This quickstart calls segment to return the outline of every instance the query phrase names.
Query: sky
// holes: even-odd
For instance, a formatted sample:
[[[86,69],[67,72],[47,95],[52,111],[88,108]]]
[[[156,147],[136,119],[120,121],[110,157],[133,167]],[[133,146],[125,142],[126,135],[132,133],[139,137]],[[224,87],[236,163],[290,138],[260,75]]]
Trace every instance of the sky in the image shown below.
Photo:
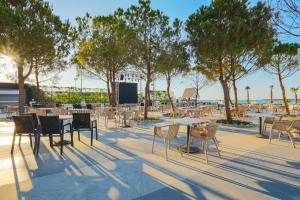
[[[87,11],[92,15],[104,15],[111,14],[118,8],[126,9],[133,4],[137,4],[138,0],[47,0],[53,5],[54,13],[64,19],[69,19],[74,25],[76,16],[83,16]],[[281,98],[281,91],[276,77],[268,74],[263,71],[258,71],[238,81],[238,91],[239,99],[246,99],[246,94],[245,87],[250,85],[250,99],[264,99],[269,98],[269,86],[274,84],[274,98]],[[183,21],[187,19],[189,15],[196,11],[202,4],[209,4],[212,0],[152,0],[152,7],[156,9],[160,9],[165,15],[169,16],[171,20],[178,18]],[[223,99],[223,92],[220,84],[216,82],[205,88],[200,91],[200,98],[207,100],[216,100]],[[75,84],[74,78],[76,77],[76,70],[71,65],[69,69],[59,74],[60,79],[54,81],[56,86],[74,86]],[[182,77],[178,76],[172,83],[171,88],[177,98],[178,97],[182,96],[184,89],[188,87],[193,87],[192,81],[187,77]],[[291,77],[285,80],[284,81],[288,98],[294,98],[293,94],[288,90],[292,87],[296,87],[300,86],[300,72],[297,72]],[[83,81],[83,87],[96,88],[105,88],[105,84],[101,81],[96,79],[84,78]],[[155,80],[155,89],[165,90],[166,88],[165,80]],[[285,42],[289,41],[298,42],[297,39],[286,36],[279,38]],[[1,72],[0,77],[1,80],[8,81],[3,72]],[[45,83],[48,85],[53,85],[53,81]],[[77,81],[76,85],[79,86],[79,82]]]

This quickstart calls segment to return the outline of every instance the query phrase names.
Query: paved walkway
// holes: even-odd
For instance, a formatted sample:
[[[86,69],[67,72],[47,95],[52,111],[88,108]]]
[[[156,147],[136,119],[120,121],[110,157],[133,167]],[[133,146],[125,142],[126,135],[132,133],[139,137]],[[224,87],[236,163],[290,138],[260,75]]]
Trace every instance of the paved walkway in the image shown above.
[[[16,145],[14,156],[10,156],[10,151],[13,127],[11,123],[5,122],[0,123],[0,199],[60,200],[65,199],[75,200],[84,199],[147,199],[151,200],[164,199],[300,199],[300,144],[299,139],[296,145],[298,149],[293,149],[292,145],[286,140],[280,142],[275,139],[271,145],[266,139],[256,138],[257,126],[249,128],[237,128],[229,126],[221,126],[218,131],[217,137],[220,143],[221,159],[217,154],[213,146],[209,147],[209,165],[206,165],[203,154],[181,156],[175,149],[169,151],[169,161],[164,160],[163,144],[160,140],[156,143],[155,154],[151,154],[152,136],[152,127],[141,125],[126,129],[116,128],[111,123],[110,128],[105,129],[101,125],[99,140],[94,142],[94,147],[90,146],[89,134],[82,134],[81,141],[77,141],[77,134],[75,134],[75,147],[68,146],[64,150],[64,155],[60,156],[58,148],[50,148],[48,138],[43,138],[39,156],[34,158],[27,138],[22,138],[21,145]],[[181,127],[180,141],[183,145],[186,139],[185,128]],[[194,145],[200,145],[196,141]]]

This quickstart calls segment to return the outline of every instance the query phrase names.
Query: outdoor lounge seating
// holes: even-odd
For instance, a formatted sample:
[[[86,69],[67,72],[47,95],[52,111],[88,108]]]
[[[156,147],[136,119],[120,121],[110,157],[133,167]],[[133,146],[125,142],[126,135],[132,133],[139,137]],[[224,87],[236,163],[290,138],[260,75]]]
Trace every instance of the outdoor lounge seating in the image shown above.
[[[71,144],[73,147],[73,132],[72,127],[70,123],[66,124],[63,125],[62,121],[59,120],[59,116],[39,116],[39,118],[41,126],[41,132],[38,136],[37,143],[36,141],[37,147],[36,153],[37,155],[39,151],[40,141],[40,137],[44,136],[48,136],[49,138],[50,146],[52,147],[54,146],[53,139],[54,136],[59,136],[60,138],[60,144],[59,142],[60,148],[60,154],[63,154],[64,139],[64,135],[66,130],[65,127],[69,126],[69,128],[71,136]]]
[[[80,142],[80,131],[90,131],[91,135],[91,140],[90,144],[93,145],[93,136],[94,130],[95,128],[96,137],[96,141],[98,138],[97,121],[98,120],[91,120],[91,114],[89,113],[73,113],[73,119],[72,124],[73,130],[78,131],[78,139]]]
[[[15,141],[16,136],[19,136],[19,146],[21,142],[21,137],[24,135],[29,136],[30,144],[31,148],[33,146],[32,137],[33,135],[35,138],[35,142],[37,139],[37,132],[34,127],[34,123],[31,115],[24,115],[22,116],[13,116],[13,119],[15,127],[13,135],[12,145],[11,150],[11,154],[13,154]],[[33,151],[35,152],[36,148],[36,144]]]
[[[154,127],[154,131],[152,147],[152,154],[154,151],[154,145],[156,136],[160,137],[160,138],[164,139],[165,149],[165,159],[168,160],[168,156],[167,153],[168,145],[170,149],[170,146],[171,140],[175,139],[177,143],[178,148],[182,157],[182,153],[178,137],[177,136],[179,129],[180,125],[176,124],[172,124],[174,125],[156,126]]]
[[[263,127],[262,125],[263,129],[262,127],[263,132],[266,132],[267,126],[270,125],[271,127],[276,119],[275,117],[265,117],[263,123]]]
[[[206,163],[208,164],[207,150],[208,148],[208,141],[211,140],[213,141],[215,145],[219,156],[220,156],[220,151],[219,151],[217,142],[216,137],[216,133],[218,126],[216,123],[211,123],[203,126],[199,126],[191,128],[190,133],[190,135],[188,143],[188,154],[189,152],[190,146],[193,139],[198,139],[202,140],[202,147],[203,151],[205,154]]]

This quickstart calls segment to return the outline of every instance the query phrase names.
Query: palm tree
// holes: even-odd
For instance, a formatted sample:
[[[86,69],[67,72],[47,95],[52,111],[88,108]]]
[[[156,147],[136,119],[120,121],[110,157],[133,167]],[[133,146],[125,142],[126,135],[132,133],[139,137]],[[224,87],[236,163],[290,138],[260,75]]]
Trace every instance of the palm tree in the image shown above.
[[[291,89],[290,87],[290,91],[295,95],[295,104],[298,104],[298,98],[297,94],[299,87],[292,87]]]
[[[247,92],[247,104],[250,104],[250,100],[249,95],[250,86],[246,86],[245,89]]]
[[[270,85],[270,103],[273,104],[273,90],[274,86],[272,85]]]

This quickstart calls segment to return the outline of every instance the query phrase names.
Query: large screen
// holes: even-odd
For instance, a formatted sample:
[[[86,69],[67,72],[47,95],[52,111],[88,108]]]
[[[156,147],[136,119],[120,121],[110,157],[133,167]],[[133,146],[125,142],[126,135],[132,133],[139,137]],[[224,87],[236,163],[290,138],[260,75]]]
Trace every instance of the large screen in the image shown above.
[[[121,82],[120,84],[119,82],[119,92],[118,90],[119,96],[119,104],[134,104],[138,103],[137,87],[137,83],[126,83]]]

